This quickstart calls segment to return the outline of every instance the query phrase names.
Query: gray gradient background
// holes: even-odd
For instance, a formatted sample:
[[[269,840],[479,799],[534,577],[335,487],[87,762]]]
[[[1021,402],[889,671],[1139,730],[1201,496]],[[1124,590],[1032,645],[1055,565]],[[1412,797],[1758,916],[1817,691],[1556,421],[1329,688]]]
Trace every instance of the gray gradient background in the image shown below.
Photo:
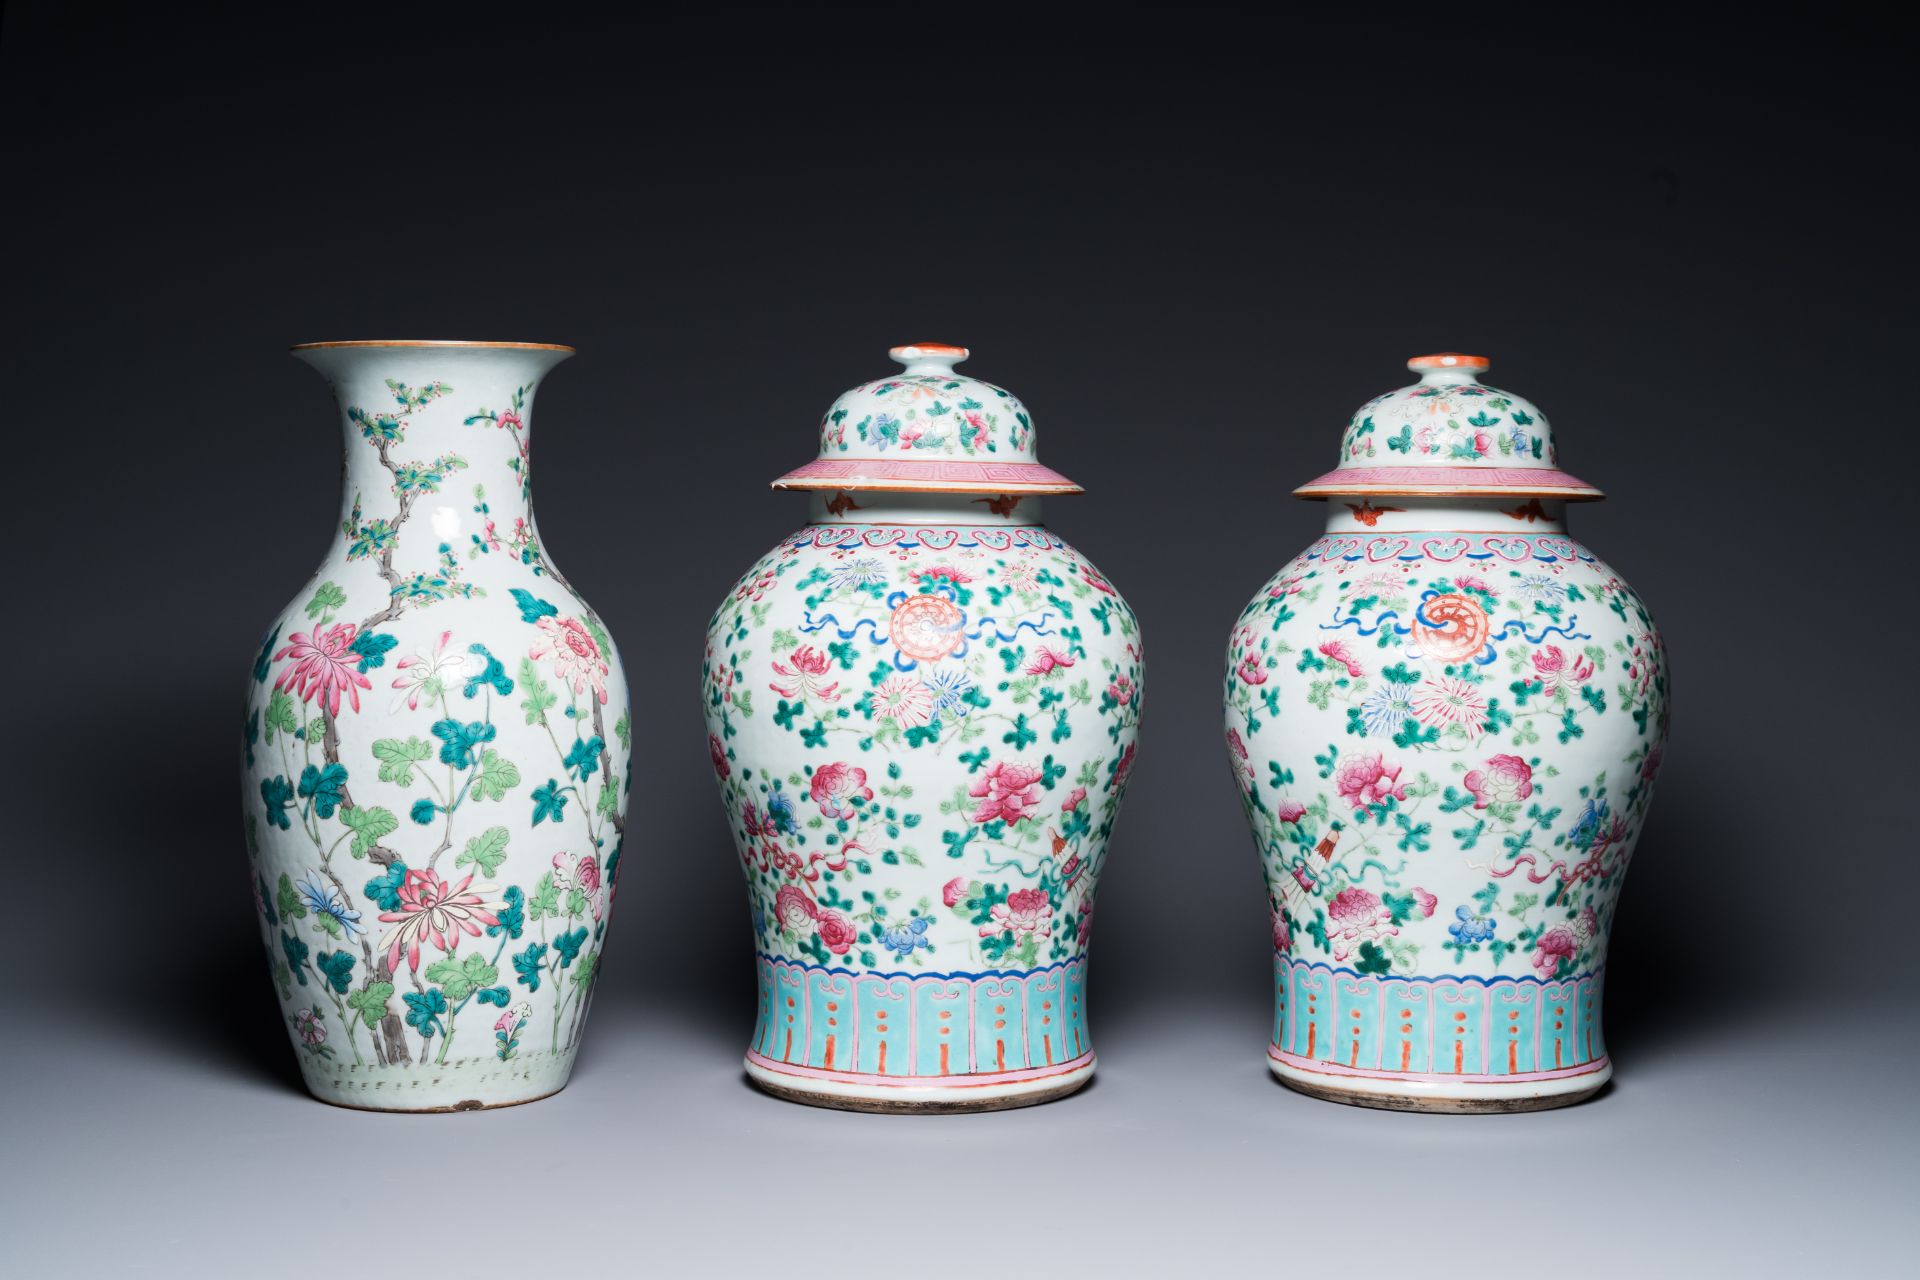
[[[829,40],[802,24],[588,29],[544,13],[403,22],[343,8],[92,25],[13,3],[0,36],[8,634],[8,910],[0,1265],[9,1275],[481,1273],[564,1241],[570,1274],[1011,1275],[1281,1273],[1778,1274],[1913,1264],[1896,1224],[1915,1204],[1911,679],[1878,674],[1913,636],[1911,482],[1886,483],[1849,443],[1912,416],[1911,116],[1891,35],[1865,27],[1420,30],[1384,19],[1259,46],[1206,26],[883,27]],[[1082,1096],[1034,1111],[927,1120],[825,1113],[762,1098],[738,1074],[753,1002],[739,882],[702,748],[696,678],[705,619],[733,577],[804,514],[764,482],[807,456],[821,407],[916,338],[972,345],[974,373],[1017,390],[1035,410],[1045,458],[1090,491],[1048,503],[1050,522],[1116,579],[1142,616],[1149,654],[1144,748],[1103,887],[1092,999],[1101,1075]],[[1489,353],[1493,376],[1546,406],[1569,467],[1617,496],[1576,513],[1575,532],[1640,589],[1669,637],[1677,698],[1673,741],[1615,934],[1606,1016],[1618,1081],[1586,1107],[1522,1117],[1420,1117],[1340,1108],[1287,1093],[1265,1071],[1269,939],[1259,875],[1218,745],[1217,672],[1230,620],[1263,578],[1316,534],[1323,511],[1283,495],[1332,463],[1346,414],[1434,348]],[[639,710],[633,858],[577,1074],[556,1099],[499,1113],[390,1118],[327,1109],[301,1095],[250,917],[234,809],[235,699],[260,626],[310,572],[336,515],[339,432],[322,382],[282,353],[292,341],[390,335],[567,341],[582,351],[543,385],[536,422],[544,539],[621,643]],[[439,1214],[468,1183],[507,1187],[471,1226]],[[1798,960],[1814,937],[1833,941],[1830,966]]]

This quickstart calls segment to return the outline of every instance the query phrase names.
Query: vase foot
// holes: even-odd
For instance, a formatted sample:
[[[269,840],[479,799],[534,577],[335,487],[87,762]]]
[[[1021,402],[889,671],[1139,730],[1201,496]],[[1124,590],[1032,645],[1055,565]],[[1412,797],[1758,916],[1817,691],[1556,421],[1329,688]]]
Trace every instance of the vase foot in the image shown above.
[[[1095,1065],[1090,1053],[1084,1063],[1060,1072],[1022,1079],[968,1078],[947,1077],[955,1083],[875,1084],[829,1078],[819,1074],[799,1075],[780,1070],[778,1064],[752,1054],[745,1063],[746,1076],[759,1089],[782,1100],[825,1108],[881,1114],[958,1114],[1022,1108],[1055,1101],[1080,1090],[1092,1077]]]
[[[1469,1083],[1424,1077],[1376,1075],[1345,1076],[1313,1071],[1268,1057],[1268,1065],[1278,1080],[1289,1088],[1320,1100],[1378,1109],[1449,1114],[1495,1114],[1537,1111],[1572,1106],[1590,1099],[1606,1085],[1612,1074],[1611,1062],[1604,1060],[1581,1073],[1527,1081]]]
[[[558,1053],[544,1052],[518,1055],[506,1063],[492,1057],[384,1066],[370,1063],[320,1064],[302,1063],[304,1080],[309,1093],[319,1101],[346,1109],[390,1113],[440,1113],[497,1109],[535,1102],[555,1095],[567,1085],[575,1052],[569,1048]]]

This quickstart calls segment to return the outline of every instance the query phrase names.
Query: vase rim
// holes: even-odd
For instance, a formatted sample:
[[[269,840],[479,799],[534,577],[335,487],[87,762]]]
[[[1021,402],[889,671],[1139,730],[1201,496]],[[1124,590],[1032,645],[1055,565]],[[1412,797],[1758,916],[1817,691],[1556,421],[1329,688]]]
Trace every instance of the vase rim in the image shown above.
[[[576,349],[570,345],[518,341],[374,339],[370,340],[351,340],[323,341],[295,344],[288,349],[293,352],[341,348],[459,348],[555,351],[576,355]]]

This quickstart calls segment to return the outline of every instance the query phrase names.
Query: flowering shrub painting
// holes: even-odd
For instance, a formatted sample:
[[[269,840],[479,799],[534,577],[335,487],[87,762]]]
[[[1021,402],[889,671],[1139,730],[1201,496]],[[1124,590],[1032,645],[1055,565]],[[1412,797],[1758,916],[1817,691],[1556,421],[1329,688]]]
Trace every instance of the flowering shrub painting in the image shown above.
[[[623,847],[630,724],[623,673],[605,628],[548,561],[532,521],[526,433],[537,379],[568,350],[514,344],[348,344],[296,349],[334,384],[348,433],[341,529],[315,578],[268,630],[250,674],[244,724],[244,822],[254,899],[281,1011],[310,1091],[325,1101],[381,1111],[472,1109],[533,1100],[564,1086],[592,993]]]

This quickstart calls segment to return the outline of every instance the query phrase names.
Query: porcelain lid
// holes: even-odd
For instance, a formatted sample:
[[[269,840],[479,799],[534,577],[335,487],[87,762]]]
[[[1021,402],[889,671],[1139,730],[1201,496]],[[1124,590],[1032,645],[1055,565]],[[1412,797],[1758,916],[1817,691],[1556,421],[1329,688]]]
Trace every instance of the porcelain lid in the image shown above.
[[[953,367],[970,356],[967,348],[935,342],[893,347],[888,354],[905,367],[902,372],[852,388],[837,399],[820,422],[820,457],[773,482],[775,489],[916,491],[1003,494],[1061,494],[1082,492],[1081,487],[1038,462],[1031,416],[1018,398],[998,386],[957,373]]]
[[[1559,469],[1551,431],[1545,416],[1527,399],[1481,383],[1477,377],[1491,366],[1485,357],[1440,352],[1408,360],[1408,368],[1420,374],[1420,382],[1373,398],[1355,412],[1343,436],[1340,467],[1295,490],[1296,496],[1311,498],[1354,495],[1538,496],[1570,500],[1595,500],[1604,496],[1600,490]]]

